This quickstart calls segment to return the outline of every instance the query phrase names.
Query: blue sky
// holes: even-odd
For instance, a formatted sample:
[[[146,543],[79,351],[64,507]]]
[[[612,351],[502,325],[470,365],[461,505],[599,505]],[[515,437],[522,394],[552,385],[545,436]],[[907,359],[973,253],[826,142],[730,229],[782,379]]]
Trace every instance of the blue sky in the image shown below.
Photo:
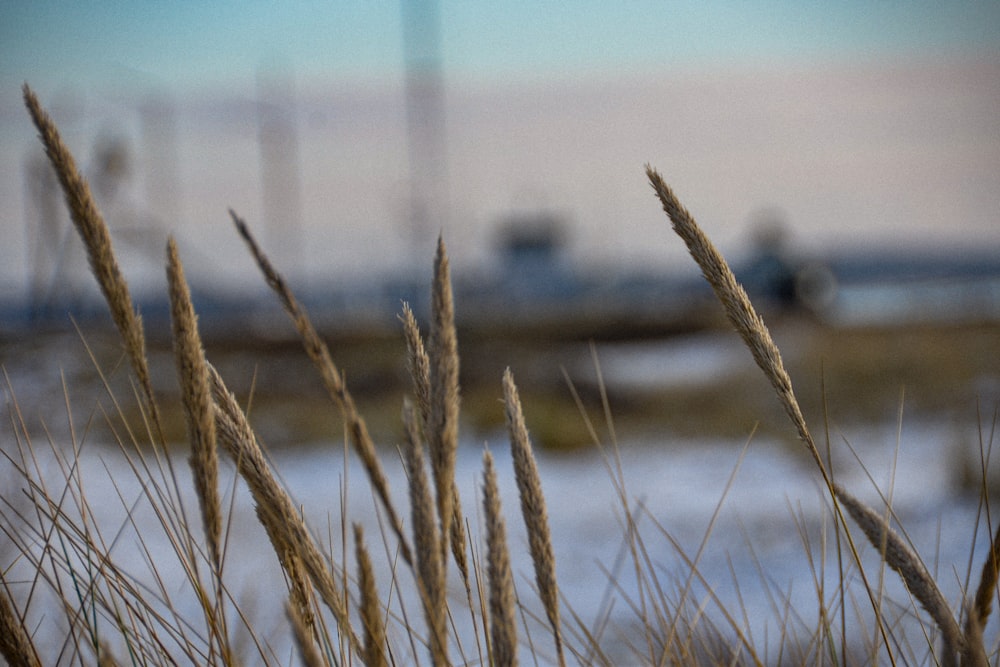
[[[484,80],[520,78],[571,77],[707,63],[866,59],[911,53],[953,55],[963,52],[1000,49],[1000,2],[794,2],[600,2],[463,2],[447,0],[440,3],[442,54],[449,76]],[[402,63],[400,4],[396,2],[73,2],[0,0],[0,82],[5,89],[27,80],[40,89],[73,83],[87,85],[164,85],[179,92],[189,87],[249,83],[262,63],[275,58],[291,66],[298,75],[356,79],[400,77]]]

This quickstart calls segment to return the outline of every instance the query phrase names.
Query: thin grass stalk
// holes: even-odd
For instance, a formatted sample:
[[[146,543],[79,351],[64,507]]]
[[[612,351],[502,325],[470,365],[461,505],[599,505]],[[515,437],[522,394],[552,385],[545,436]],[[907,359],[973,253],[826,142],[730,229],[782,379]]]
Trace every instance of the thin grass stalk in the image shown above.
[[[63,142],[55,124],[40,104],[35,94],[25,83],[22,89],[24,101],[60,183],[71,218],[85,246],[91,271],[98,283],[126,349],[130,363],[142,389],[145,404],[151,416],[156,435],[162,440],[162,425],[153,390],[147,363],[145,340],[141,317],[134,307],[127,284],[116,261],[108,228],[95,202],[88,184],[78,169],[71,153]]]
[[[459,362],[449,261],[443,238],[439,236],[434,265],[430,335],[428,343],[430,404],[426,432],[436,493],[438,514],[441,525],[442,552],[447,553],[455,516],[454,510],[458,502],[454,478],[458,441],[459,392]],[[464,555],[464,539],[460,549]]]
[[[366,667],[384,667],[388,664],[385,653],[386,633],[372,563],[364,542],[363,529],[356,522],[353,526],[358,574],[358,584],[360,596],[360,612],[364,633],[364,644],[362,659]]]
[[[208,365],[216,407],[218,442],[235,463],[240,474],[246,482],[254,499],[257,513],[281,562],[284,566],[288,552],[298,558],[320,597],[333,614],[343,635],[347,637],[351,649],[360,654],[362,650],[361,644],[350,623],[346,602],[327,561],[322,555],[290,497],[273,476],[254,433],[241,409],[215,369]]]
[[[403,419],[406,440],[404,457],[409,483],[411,511],[417,562],[418,584],[430,637],[429,641],[432,661],[436,665],[445,665],[449,663],[447,647],[447,608],[445,571],[442,561],[444,557],[440,549],[439,529],[435,516],[435,506],[426,472],[424,455],[413,406],[407,402],[404,406]]]
[[[346,422],[354,448],[362,462],[371,483],[387,514],[392,528],[400,542],[401,554],[406,562],[412,566],[412,555],[403,530],[402,523],[390,496],[388,481],[376,453],[374,443],[337,366],[333,362],[328,348],[319,335],[305,310],[294,296],[282,277],[273,267],[256,242],[245,222],[234,211],[230,210],[231,218],[254,257],[268,284],[279,298],[295,326],[307,354],[319,371],[323,384],[334,403],[339,407]]]
[[[510,438],[514,471],[519,493],[521,509],[529,540],[529,548],[533,563],[537,588],[553,633],[559,665],[565,665],[563,649],[554,553],[546,505],[536,461],[524,417],[518,391],[511,370],[507,367],[502,380],[504,397],[506,420]]]
[[[516,611],[516,597],[514,591],[505,523],[502,514],[500,498],[492,456],[488,449],[483,454],[483,504],[487,535],[487,569],[489,593],[490,629],[493,665],[512,666],[517,664]]]
[[[30,637],[17,614],[9,596],[9,591],[4,580],[2,571],[0,571],[0,585],[3,589],[0,593],[0,652],[11,667],[40,667],[41,663]]]

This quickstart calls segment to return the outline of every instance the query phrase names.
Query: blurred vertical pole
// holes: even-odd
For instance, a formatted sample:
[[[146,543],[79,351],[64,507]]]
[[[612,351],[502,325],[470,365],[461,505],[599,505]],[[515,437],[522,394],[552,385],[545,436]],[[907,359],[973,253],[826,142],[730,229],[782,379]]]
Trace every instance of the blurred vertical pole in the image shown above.
[[[60,265],[60,248],[68,231],[63,225],[59,186],[56,175],[42,151],[33,149],[28,155],[24,169],[26,238],[27,242],[29,318],[33,321],[46,317],[52,304],[55,277]]]
[[[293,75],[282,66],[272,66],[259,69],[257,79],[257,109],[261,188],[267,252],[271,255],[282,272],[304,280],[304,252],[302,226],[301,177],[299,159],[297,110]]]
[[[412,246],[419,262],[430,256],[437,234],[445,227],[448,189],[447,158],[445,141],[444,86],[440,53],[440,20],[436,0],[401,0],[404,54],[410,191],[408,218]]]
[[[175,107],[171,99],[163,94],[153,94],[139,106],[142,138],[142,148],[144,181],[144,193],[147,207],[156,219],[167,221],[168,228],[177,229],[180,224],[179,198],[180,194],[179,177],[178,132]]]

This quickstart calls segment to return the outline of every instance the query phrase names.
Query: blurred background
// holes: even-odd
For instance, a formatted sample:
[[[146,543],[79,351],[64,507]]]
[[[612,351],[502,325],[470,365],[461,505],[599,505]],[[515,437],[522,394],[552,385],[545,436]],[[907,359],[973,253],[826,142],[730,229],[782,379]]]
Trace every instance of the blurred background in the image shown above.
[[[756,299],[802,348],[812,380],[840,348],[856,354],[844,376],[885,381],[894,402],[905,378],[883,370],[934,362],[919,377],[939,377],[945,339],[966,353],[956,383],[994,382],[996,324],[1000,313],[1000,9],[996,3],[644,2],[613,4],[408,2],[396,3],[65,3],[3,3],[0,24],[0,231],[0,281],[5,332],[68,326],[66,313],[108,321],[20,96],[27,81],[53,116],[92,184],[114,235],[120,260],[155,337],[166,327],[163,251],[167,234],[176,236],[207,337],[232,347],[233,333],[274,343],[293,334],[233,229],[227,209],[243,217],[327,334],[347,340],[399,339],[396,316],[403,298],[425,315],[435,240],[442,233],[452,257],[458,315],[469,354],[463,368],[470,389],[481,373],[495,389],[503,364],[513,363],[564,388],[561,369],[594,368],[586,341],[603,341],[608,380],[629,397],[718,379],[745,357],[727,357],[731,336],[711,337],[723,320],[645,181],[643,164],[655,166],[734,265]],[[385,387],[394,376],[373,370],[396,353],[371,346],[352,376],[360,386]],[[898,326],[908,326],[913,349],[904,353]]]
[[[794,504],[812,531],[828,519],[814,473],[769,386],[725,321],[645,180],[643,165],[654,165],[734,266],[773,330],[817,440],[830,443],[839,481],[877,504],[886,488],[921,553],[940,559],[941,571],[964,571],[1000,396],[1000,2],[635,1],[631,2],[73,2],[0,0],[0,356],[7,404],[57,442],[70,441],[69,421],[87,425],[87,443],[114,444],[104,409],[106,381],[118,397],[131,396],[128,368],[20,96],[27,81],[52,115],[96,193],[146,325],[154,376],[174,443],[185,439],[168,336],[163,256],[168,233],[177,239],[211,360],[252,412],[252,421],[320,526],[342,465],[336,450],[343,429],[316,375],[232,225],[229,207],[243,217],[321,328],[387,461],[400,438],[399,411],[408,384],[397,314],[404,298],[426,317],[435,241],[443,234],[452,262],[462,368],[460,482],[467,507],[476,507],[482,443],[489,442],[506,468],[500,377],[512,367],[541,462],[564,587],[584,617],[603,618],[593,597],[608,584],[593,562],[615,563],[621,543],[616,495],[593,441],[621,443],[628,490],[693,553],[726,492],[737,512],[723,515],[700,572],[716,581],[798,578],[798,592],[815,590],[799,534],[783,513]],[[736,605],[761,624],[775,597],[744,590]],[[726,560],[749,544],[748,534],[767,542],[749,559]],[[730,482],[738,448],[753,440],[738,480]],[[372,499],[356,469],[354,510]],[[115,459],[98,449],[99,465],[115,480]],[[249,563],[227,572],[260,583]],[[133,401],[122,401],[130,423],[140,423]]]

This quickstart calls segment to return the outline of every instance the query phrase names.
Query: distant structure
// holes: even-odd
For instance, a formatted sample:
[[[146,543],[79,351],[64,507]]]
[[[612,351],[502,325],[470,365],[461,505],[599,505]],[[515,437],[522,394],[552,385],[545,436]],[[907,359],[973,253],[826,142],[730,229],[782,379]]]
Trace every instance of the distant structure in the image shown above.
[[[268,250],[279,264],[293,270],[302,266],[304,250],[302,223],[302,204],[296,99],[293,75],[283,67],[274,65],[259,69],[257,79],[257,111],[262,203]]]
[[[404,55],[405,59],[405,84],[410,190],[408,209],[409,234],[419,257],[423,258],[440,230],[445,226],[448,194],[447,155],[445,137],[444,84],[439,44],[439,12],[435,0],[401,0]]]

